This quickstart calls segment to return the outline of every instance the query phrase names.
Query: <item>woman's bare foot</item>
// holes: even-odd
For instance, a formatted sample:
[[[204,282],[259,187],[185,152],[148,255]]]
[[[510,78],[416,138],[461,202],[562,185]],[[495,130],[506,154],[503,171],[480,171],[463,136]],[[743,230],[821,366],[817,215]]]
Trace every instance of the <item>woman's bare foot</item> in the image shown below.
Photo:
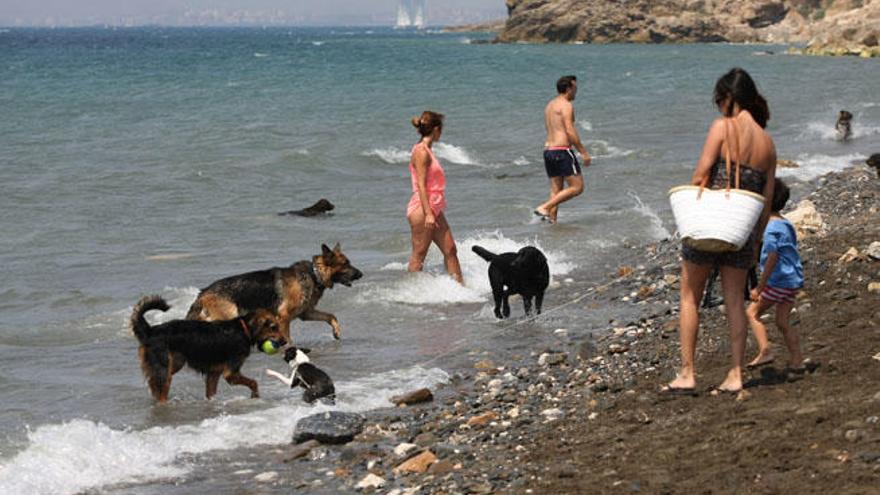
[[[747,365],[748,368],[753,368],[761,366],[772,363],[775,359],[775,356],[769,351],[761,352],[751,361]]]

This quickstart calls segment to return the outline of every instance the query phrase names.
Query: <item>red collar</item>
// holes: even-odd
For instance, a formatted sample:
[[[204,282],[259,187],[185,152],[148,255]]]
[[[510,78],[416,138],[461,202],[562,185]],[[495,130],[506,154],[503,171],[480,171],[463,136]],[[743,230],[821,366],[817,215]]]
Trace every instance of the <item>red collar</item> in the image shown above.
[[[244,319],[243,318],[239,318],[239,320],[242,326],[244,332],[248,339],[251,339],[251,334],[249,329]]]

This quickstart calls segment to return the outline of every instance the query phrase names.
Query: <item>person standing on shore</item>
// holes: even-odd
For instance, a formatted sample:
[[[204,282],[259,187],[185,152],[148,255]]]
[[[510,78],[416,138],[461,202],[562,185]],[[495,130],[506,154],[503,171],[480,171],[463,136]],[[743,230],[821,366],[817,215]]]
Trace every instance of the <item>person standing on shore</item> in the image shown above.
[[[713,389],[713,394],[738,392],[743,388],[742,374],[748,328],[743,293],[749,268],[753,266],[756,256],[757,233],[763,232],[770,214],[775,181],[776,153],[774,142],[764,129],[770,116],[767,102],[759,93],[753,80],[745,70],[736,67],[717,80],[714,92],[714,101],[722,117],[715,120],[710,128],[691,183],[700,186],[707,184],[712,189],[723,189],[729,184],[726,157],[730,158],[732,168],[737,170],[740,178],[740,188],[761,194],[765,197],[764,209],[752,234],[744,246],[738,251],[717,253],[700,251],[686,244],[682,246],[679,335],[681,348],[681,367],[676,379],[661,388],[661,393],[694,393],[696,388],[695,355],[699,323],[699,307],[709,275],[715,266],[720,266],[724,301],[731,340],[732,366],[722,383]]]
[[[455,242],[444,214],[447,204],[445,196],[445,188],[446,182],[444,170],[432,150],[433,144],[439,140],[442,133],[444,115],[426,110],[421,115],[412,119],[412,124],[417,130],[422,138],[413,146],[409,168],[411,174],[412,194],[407,207],[406,215],[411,227],[412,243],[412,252],[408,267],[409,272],[422,271],[425,258],[432,242],[436,244],[443,254],[447,273],[462,285],[463,280]]]
[[[775,305],[776,309],[775,322],[782,333],[790,355],[789,368],[793,370],[803,370],[804,360],[800,347],[798,331],[789,324],[790,314],[794,306],[796,294],[803,288],[804,280],[803,269],[797,246],[797,238],[794,226],[779,213],[785,206],[790,196],[790,190],[781,179],[777,179],[773,195],[772,212],[763,237],[760,260],[762,268],[762,274],[756,288],[751,291],[750,297],[753,302],[746,311],[751,328],[759,347],[758,354],[747,366],[751,367],[760,366],[774,361],[774,357],[770,349],[766,327],[760,320],[761,315]]]
[[[584,169],[590,165],[591,158],[581,141],[574,125],[575,117],[572,102],[576,99],[577,89],[577,78],[573,75],[561,77],[557,82],[558,95],[547,104],[544,111],[545,125],[547,132],[543,154],[546,172],[550,182],[550,195],[548,200],[535,208],[534,213],[550,223],[556,223],[559,205],[581,194],[585,186],[580,165],[572,150],[573,147],[582,155]]]

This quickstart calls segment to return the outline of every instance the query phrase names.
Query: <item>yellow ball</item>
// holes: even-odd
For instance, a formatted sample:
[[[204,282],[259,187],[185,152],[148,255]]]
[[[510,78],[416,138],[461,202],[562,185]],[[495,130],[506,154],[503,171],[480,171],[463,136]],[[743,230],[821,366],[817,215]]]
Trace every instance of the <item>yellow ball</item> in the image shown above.
[[[265,354],[270,355],[274,354],[279,350],[275,343],[271,340],[265,340],[261,346],[261,349]]]

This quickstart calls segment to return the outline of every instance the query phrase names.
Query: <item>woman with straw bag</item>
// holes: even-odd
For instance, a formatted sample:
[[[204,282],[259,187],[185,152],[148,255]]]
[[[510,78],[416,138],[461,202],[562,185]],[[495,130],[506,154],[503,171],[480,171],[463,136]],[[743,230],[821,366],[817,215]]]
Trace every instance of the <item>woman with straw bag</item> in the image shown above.
[[[764,197],[764,208],[748,239],[741,248],[719,247],[717,242],[702,243],[696,240],[684,239],[682,251],[682,270],[680,300],[680,318],[681,368],[676,378],[661,389],[661,393],[678,394],[694,394],[696,390],[696,377],[694,361],[699,322],[698,310],[708,277],[714,266],[720,266],[724,300],[731,340],[732,366],[721,384],[713,388],[713,394],[739,392],[743,385],[742,376],[748,327],[743,294],[748,270],[756,261],[757,232],[762,232],[769,216],[774,183],[776,160],[775,144],[764,129],[769,118],[769,111],[766,100],[759,94],[753,80],[745,70],[735,67],[717,81],[714,92],[714,101],[722,116],[713,123],[709,131],[691,183],[712,190],[727,189],[729,195],[732,180],[737,189],[759,193]]]

